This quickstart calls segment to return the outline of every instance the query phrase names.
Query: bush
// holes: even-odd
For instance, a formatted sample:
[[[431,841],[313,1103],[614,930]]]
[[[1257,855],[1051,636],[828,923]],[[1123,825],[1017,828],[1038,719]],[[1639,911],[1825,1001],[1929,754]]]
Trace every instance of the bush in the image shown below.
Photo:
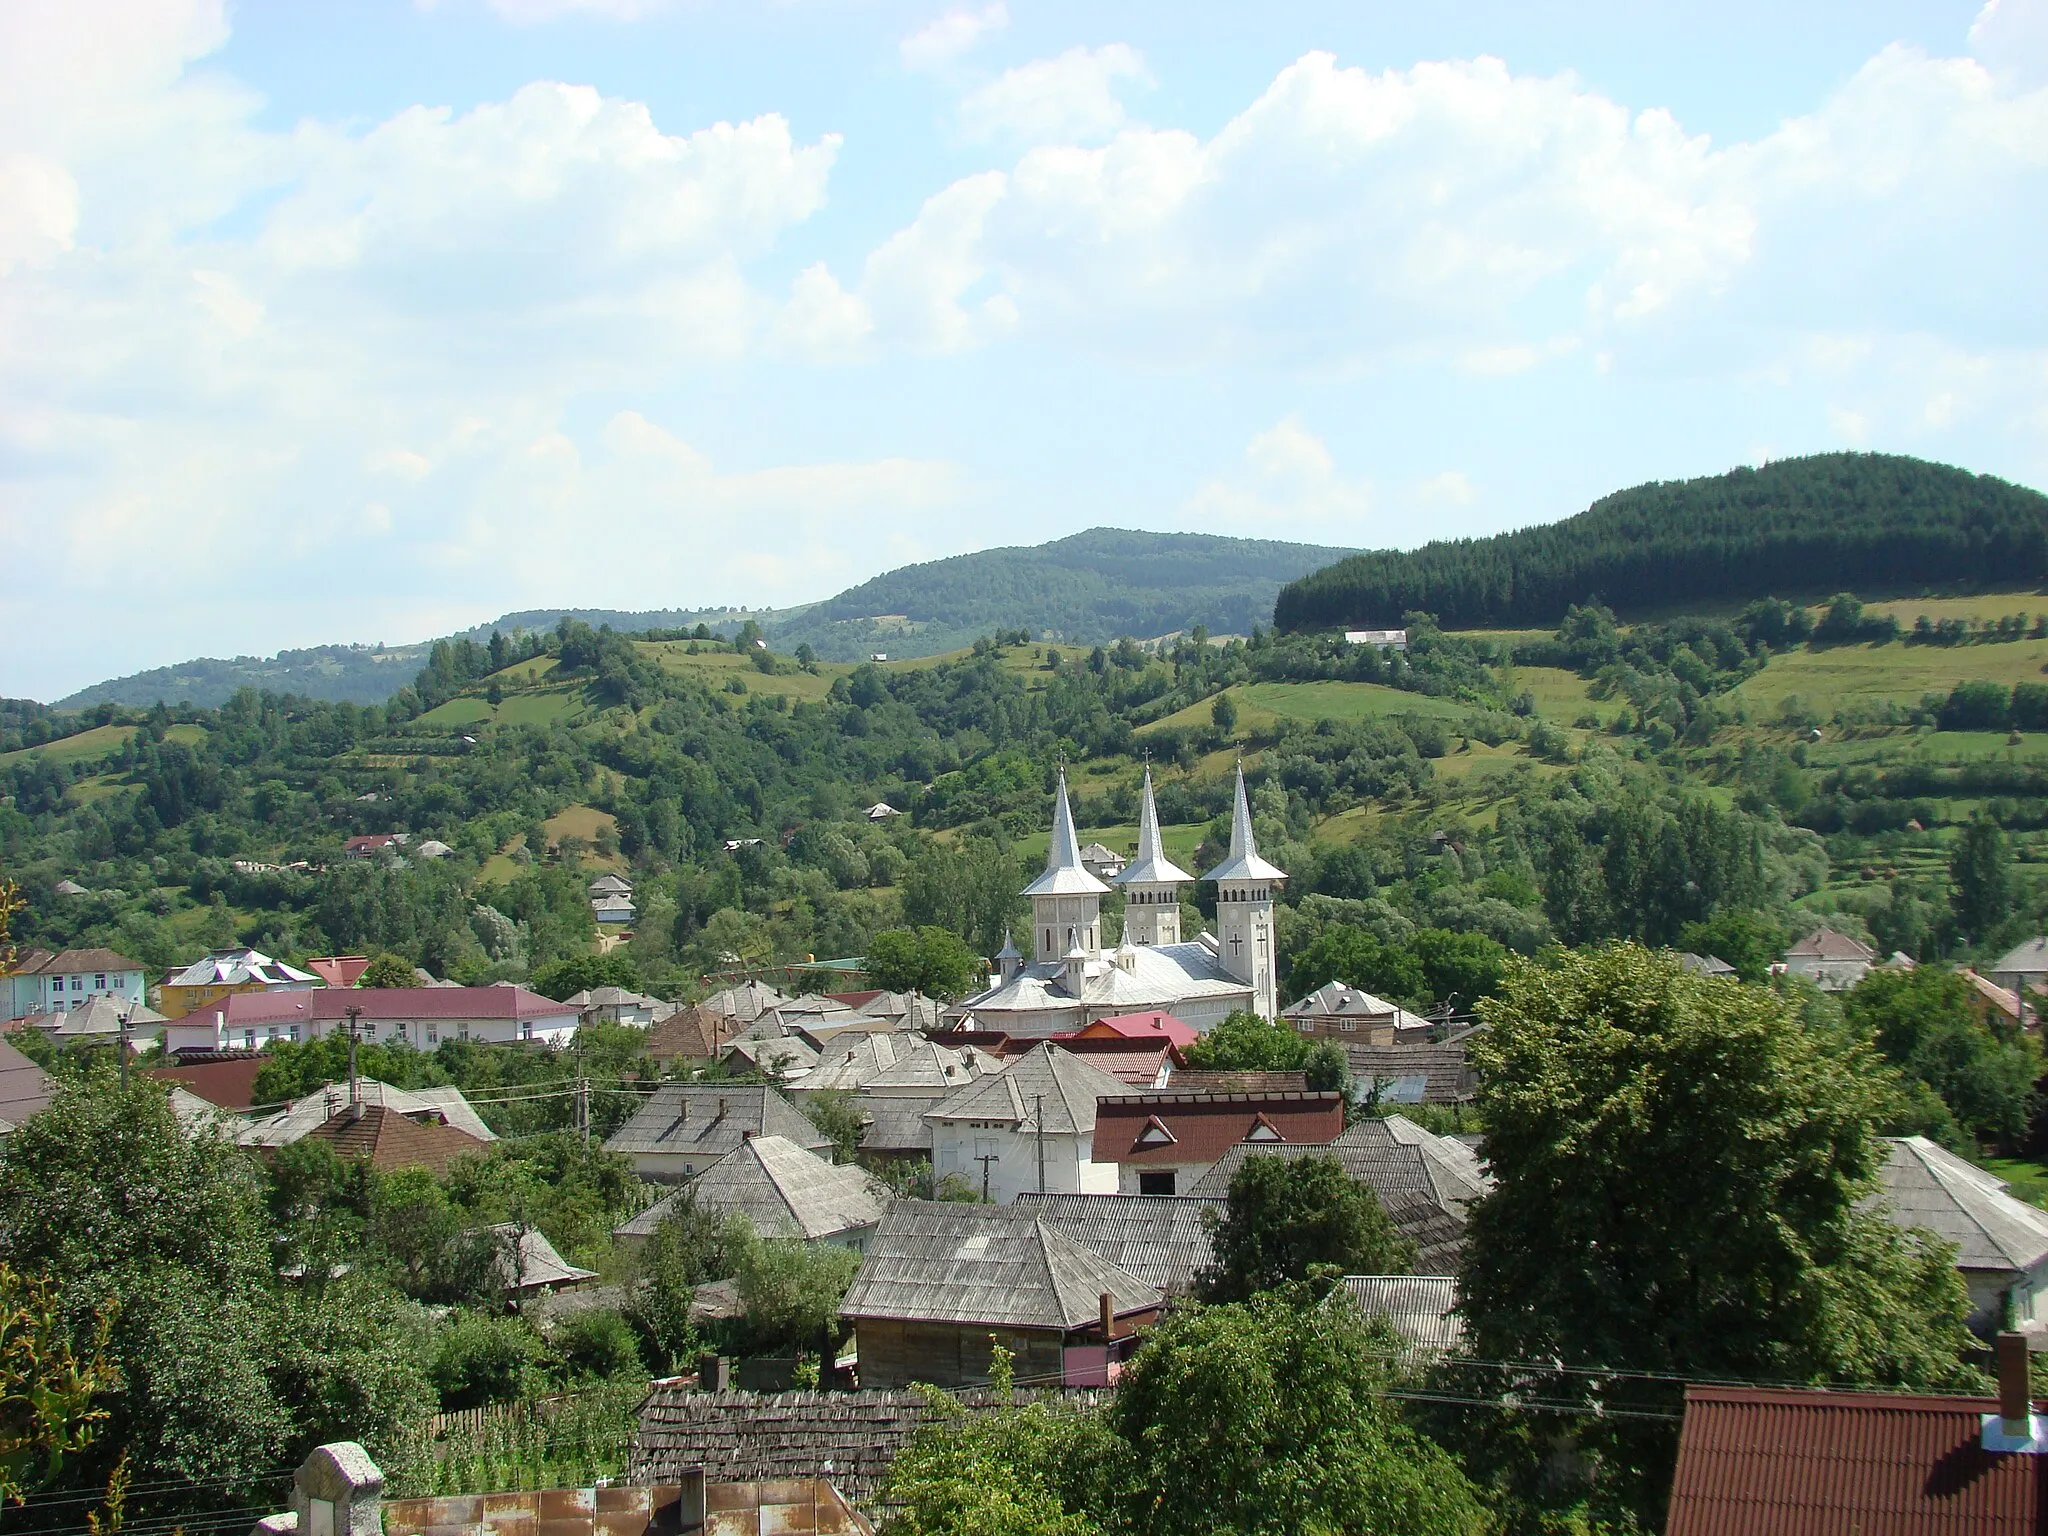
[[[524,1398],[537,1386],[546,1351],[542,1340],[524,1319],[471,1312],[455,1312],[440,1339],[431,1374],[445,1412]]]
[[[555,1326],[551,1341],[566,1376],[606,1378],[645,1374],[633,1329],[620,1312],[612,1308],[574,1313]]]

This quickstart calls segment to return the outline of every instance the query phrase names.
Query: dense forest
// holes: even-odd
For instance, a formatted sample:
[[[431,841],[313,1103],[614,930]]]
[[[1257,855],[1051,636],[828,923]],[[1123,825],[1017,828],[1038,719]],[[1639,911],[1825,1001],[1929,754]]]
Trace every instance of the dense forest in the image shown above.
[[[1576,517],[1486,538],[1435,542],[1413,550],[1356,554],[1289,585],[1280,593],[1273,620],[1284,632],[1398,624],[1406,611],[1425,611],[1449,628],[1555,625],[1570,604],[1600,601],[1626,614],[1793,595],[1920,593],[1950,584],[2009,590],[2048,578],[2048,497],[2002,480],[1900,456],[1842,453],[1783,460],[1690,481],[1653,483],[1606,496]]]

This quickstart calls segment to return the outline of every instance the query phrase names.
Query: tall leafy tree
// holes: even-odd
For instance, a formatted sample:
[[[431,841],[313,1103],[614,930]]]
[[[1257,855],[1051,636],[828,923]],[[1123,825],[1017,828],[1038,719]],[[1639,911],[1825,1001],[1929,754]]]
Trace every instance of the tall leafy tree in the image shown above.
[[[1995,821],[1981,815],[1970,820],[1958,840],[1949,865],[1952,885],[1951,907],[1956,923],[1968,942],[1983,944],[2011,911],[2011,856],[2004,834]]]
[[[1893,1092],[1869,1040],[1762,988],[1734,987],[1690,975],[1671,957],[1620,944],[1539,964],[1512,960],[1504,987],[1482,1007],[1489,1027],[1471,1043],[1495,1189],[1473,1212],[1461,1288],[1475,1353],[1480,1358],[1669,1373],[1699,1378],[1864,1382],[1923,1388],[1963,1385],[1975,1377],[1961,1362],[1967,1297],[1948,1250],[1860,1208],[1884,1154],[1875,1132]],[[1590,1470],[1590,1495],[1606,1512],[1652,1523],[1660,1516],[1675,1442],[1667,1426],[1615,1417],[1589,1417],[1569,1431]],[[1627,1378],[1544,1376],[1541,1390],[1595,1407],[1640,1408],[1650,1387]],[[1539,1486],[1537,1461],[1524,1459],[1518,1473]]]
[[[1245,1159],[1231,1179],[1225,1210],[1213,1233],[1213,1264],[1199,1282],[1200,1295],[1211,1301],[1238,1301],[1308,1277],[1318,1267],[1335,1274],[1392,1274],[1408,1272],[1414,1261],[1414,1245],[1399,1234],[1374,1192],[1350,1178],[1336,1158],[1325,1156],[1286,1157],[1253,1155]]]
[[[1309,1089],[1320,1091],[1343,1091],[1349,1083],[1348,1063],[1341,1049],[1334,1042],[1306,1039],[1283,1025],[1246,1010],[1237,1010],[1187,1049],[1188,1065],[1203,1070],[1266,1071],[1304,1071]]]
[[[2035,1086],[2043,1067],[2041,1047],[2014,1024],[1984,1009],[1970,983],[1952,971],[1923,966],[1913,971],[1877,970],[1871,972],[1841,1000],[1846,1019],[1874,1040],[1880,1052],[1909,1080],[1934,1091],[1952,1119],[1948,1140],[1980,1139],[2016,1152],[2025,1138],[2037,1102]]]

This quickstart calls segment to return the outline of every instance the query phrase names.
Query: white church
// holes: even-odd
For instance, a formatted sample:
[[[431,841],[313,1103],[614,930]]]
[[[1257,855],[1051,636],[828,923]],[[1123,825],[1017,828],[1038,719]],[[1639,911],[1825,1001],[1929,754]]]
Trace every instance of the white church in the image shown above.
[[[993,985],[957,1005],[955,1017],[971,1026],[1033,1039],[1077,1029],[1099,1018],[1150,1009],[1167,1010],[1202,1032],[1240,1009],[1275,1018],[1277,1004],[1274,902],[1287,875],[1258,855],[1241,767],[1237,776],[1231,840],[1225,859],[1203,877],[1218,886],[1218,929],[1182,941],[1180,892],[1196,880],[1164,855],[1149,767],[1144,778],[1137,854],[1111,881],[1126,895],[1123,942],[1109,951],[1102,946],[1100,901],[1112,888],[1083,866],[1064,776],[1060,773],[1046,870],[1022,892],[1032,901],[1032,959],[1028,964],[1011,939],[996,957]]]

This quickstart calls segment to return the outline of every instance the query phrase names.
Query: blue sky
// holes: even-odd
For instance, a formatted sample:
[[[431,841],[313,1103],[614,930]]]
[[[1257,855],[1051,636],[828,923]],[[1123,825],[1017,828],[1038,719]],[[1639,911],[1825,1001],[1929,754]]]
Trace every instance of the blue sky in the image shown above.
[[[18,0],[0,10],[0,595],[13,644],[0,654],[0,693],[47,698],[139,666],[334,640],[412,640],[523,607],[801,603],[903,562],[1111,524],[1380,547],[1556,519],[1619,486],[1845,446],[1907,452],[2048,486],[2048,0],[1839,4],[1068,5],[604,0],[362,0],[222,6],[209,0]]]

